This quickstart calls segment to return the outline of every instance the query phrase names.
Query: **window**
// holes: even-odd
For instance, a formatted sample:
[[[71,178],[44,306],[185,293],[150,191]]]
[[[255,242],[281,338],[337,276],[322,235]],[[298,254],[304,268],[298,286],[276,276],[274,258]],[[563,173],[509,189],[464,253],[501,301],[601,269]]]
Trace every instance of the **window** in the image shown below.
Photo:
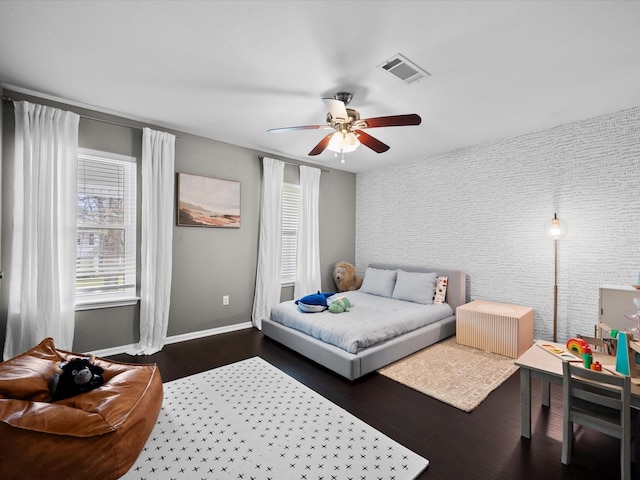
[[[286,183],[283,185],[282,200],[282,229],[281,280],[281,284],[295,284],[296,270],[297,238],[299,200],[299,185]]]
[[[136,302],[136,204],[136,158],[84,149],[79,149],[78,160],[77,233],[76,280],[76,308],[81,309],[128,304]]]

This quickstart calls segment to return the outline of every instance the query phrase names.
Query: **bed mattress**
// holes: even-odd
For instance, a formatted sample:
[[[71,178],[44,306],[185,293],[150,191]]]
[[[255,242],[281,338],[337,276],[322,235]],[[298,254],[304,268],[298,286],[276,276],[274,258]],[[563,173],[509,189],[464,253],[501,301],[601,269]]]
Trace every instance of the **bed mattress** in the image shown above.
[[[384,342],[420,328],[447,318],[453,315],[453,309],[447,304],[428,305],[382,297],[356,291],[341,293],[327,299],[329,303],[338,297],[347,296],[352,306],[348,312],[332,313],[327,310],[317,313],[304,313],[300,311],[294,301],[282,302],[271,311],[271,320],[354,354],[361,350]]]

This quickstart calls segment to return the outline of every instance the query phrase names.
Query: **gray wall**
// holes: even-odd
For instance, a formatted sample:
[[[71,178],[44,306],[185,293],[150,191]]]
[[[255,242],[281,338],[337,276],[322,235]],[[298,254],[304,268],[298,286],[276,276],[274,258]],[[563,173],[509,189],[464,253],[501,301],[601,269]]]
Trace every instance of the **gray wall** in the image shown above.
[[[4,94],[4,89],[0,84],[0,230],[4,223],[2,213],[3,203],[2,190],[3,168],[2,169],[4,154],[3,130],[4,120],[5,102],[2,98]],[[0,313],[0,352],[4,351],[3,350],[5,335],[5,330],[4,325],[2,322],[2,316]],[[2,254],[2,244],[3,246],[1,231],[0,231],[0,271],[4,272],[4,263],[3,261],[5,257]],[[6,281],[0,280],[0,296],[2,291],[2,283],[6,283]]]
[[[560,219],[568,221],[568,236],[559,241],[558,268],[558,340],[565,340],[579,333],[591,335],[598,320],[598,288],[603,284],[635,285],[640,267],[640,107],[631,109],[535,133],[428,157],[411,163],[357,175],[356,249],[357,269],[361,275],[369,262],[380,261],[452,267],[467,270],[468,297],[530,306],[535,309],[535,337],[551,340],[553,307],[553,241],[545,236],[542,226],[557,212]]]
[[[168,336],[174,336],[250,322],[255,284],[257,262],[261,183],[261,163],[258,159],[260,152],[180,132],[171,132],[180,136],[176,141],[176,172],[241,181],[241,227],[237,229],[190,227],[174,227],[172,292]],[[325,168],[320,181],[320,257],[323,274],[322,288],[327,291],[335,288],[331,274],[333,264],[341,260],[355,263],[355,174]],[[76,329],[73,349],[80,352],[134,344],[139,338],[139,306],[76,311]],[[141,129],[118,126],[84,118],[80,120],[79,146],[134,156],[141,161]],[[6,90],[7,95],[17,100],[24,99],[75,111],[83,115],[135,125],[132,121],[24,95]],[[8,104],[3,114],[4,164],[8,164],[13,154],[14,112]],[[7,280],[2,285],[0,308],[0,338],[3,346],[6,324]],[[297,165],[286,165],[285,172],[287,180],[298,181]],[[2,239],[11,238],[11,222],[2,222]],[[5,175],[2,187],[3,195],[11,188],[10,181]],[[283,288],[282,299],[291,299],[293,289]],[[230,305],[222,306],[222,295],[230,295]]]

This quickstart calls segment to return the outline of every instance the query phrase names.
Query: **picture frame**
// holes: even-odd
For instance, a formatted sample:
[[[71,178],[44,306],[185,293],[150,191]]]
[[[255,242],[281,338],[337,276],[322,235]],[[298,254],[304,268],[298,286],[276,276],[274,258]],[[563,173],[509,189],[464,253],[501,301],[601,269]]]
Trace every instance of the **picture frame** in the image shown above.
[[[178,173],[177,218],[177,226],[184,226],[209,227],[216,228],[240,228],[241,218],[241,185],[239,181],[228,180],[183,173]]]

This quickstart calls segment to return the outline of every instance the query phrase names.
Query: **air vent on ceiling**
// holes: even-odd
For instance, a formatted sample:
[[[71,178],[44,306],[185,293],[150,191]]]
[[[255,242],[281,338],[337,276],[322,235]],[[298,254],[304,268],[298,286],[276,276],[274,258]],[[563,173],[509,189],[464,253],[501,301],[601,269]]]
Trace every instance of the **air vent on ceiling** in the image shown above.
[[[405,83],[409,85],[419,82],[421,80],[430,76],[430,74],[410,61],[399,53],[378,66],[380,68],[388,72],[401,80]]]

